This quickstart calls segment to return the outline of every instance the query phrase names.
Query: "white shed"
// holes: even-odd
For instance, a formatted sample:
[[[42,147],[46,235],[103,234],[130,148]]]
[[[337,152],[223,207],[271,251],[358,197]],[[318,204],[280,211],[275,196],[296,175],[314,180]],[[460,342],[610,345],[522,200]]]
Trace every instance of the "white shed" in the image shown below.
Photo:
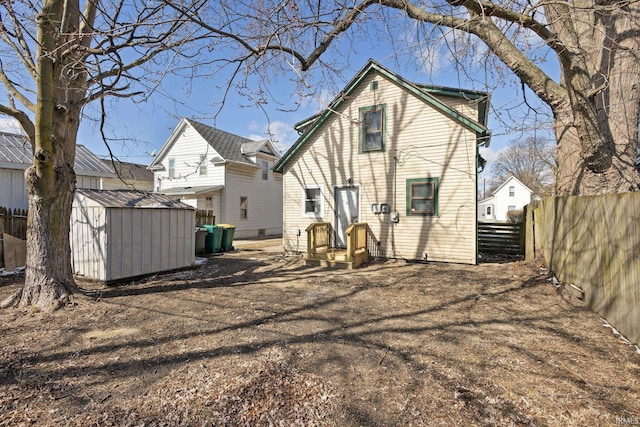
[[[70,232],[73,268],[76,275],[104,282],[111,282],[144,275],[183,268],[193,265],[195,261],[195,208],[170,197],[146,192],[125,190],[99,190],[77,189],[73,205]]]

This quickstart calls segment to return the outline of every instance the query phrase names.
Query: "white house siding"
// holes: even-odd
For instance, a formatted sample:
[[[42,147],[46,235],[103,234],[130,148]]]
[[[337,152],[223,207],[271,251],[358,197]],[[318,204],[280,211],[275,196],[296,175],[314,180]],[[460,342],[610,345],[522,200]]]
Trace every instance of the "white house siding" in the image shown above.
[[[220,185],[224,185],[224,166],[211,164],[211,160],[220,156],[191,126],[187,124],[182,132],[162,161],[165,170],[154,172],[154,179],[156,188],[160,191],[170,188],[189,186],[195,186]],[[207,154],[207,175],[201,175],[199,170],[200,156]],[[174,178],[169,179],[169,159],[175,159],[175,167]]]
[[[262,180],[262,168],[235,164],[229,164],[227,171],[227,184],[224,190],[225,196],[225,202],[223,207],[225,214],[220,221],[236,227],[234,236],[240,238],[257,236],[261,233],[268,235],[278,235],[282,233],[283,210],[282,193],[282,174],[269,172],[268,180]],[[248,219],[240,219],[240,196],[248,197]],[[269,160],[271,168],[274,160]]]
[[[15,209],[28,209],[28,199],[25,179],[24,178],[24,170],[17,170],[5,169],[0,171],[0,207],[3,207]]]
[[[515,179],[510,178],[494,193],[493,202],[495,206],[495,220],[499,222],[504,222],[509,220],[507,215],[509,206],[514,206],[516,210],[522,210],[524,206],[530,203],[531,199],[531,190],[519,181]],[[509,192],[509,186],[514,186],[514,195],[510,197]]]
[[[478,221],[483,222],[495,222],[495,201],[493,197],[483,200],[478,203],[478,208],[477,213],[478,217]],[[487,208],[490,208],[490,214],[487,213]]]
[[[306,251],[305,229],[314,219],[302,216],[302,187],[306,185],[319,185],[324,187],[324,213],[317,221],[328,221],[335,225],[334,210],[334,187],[346,184],[349,177],[360,189],[360,222],[367,222],[380,243],[381,255],[410,259],[421,259],[425,252],[428,260],[470,263],[476,262],[475,202],[476,176],[476,138],[474,134],[386,79],[371,74],[349,97],[350,101],[343,103],[338,113],[331,117],[289,164],[284,177],[284,226],[283,243],[287,251]],[[358,154],[358,126],[351,119],[359,120],[359,108],[385,103],[386,128],[384,152]],[[406,180],[415,178],[439,178],[439,216],[406,216]],[[400,213],[400,223],[390,224],[389,215],[371,213],[371,206],[375,204],[387,203]],[[378,90],[371,91],[368,84],[374,79],[379,82]],[[394,157],[398,158],[397,169]],[[394,181],[394,169],[397,174]]]
[[[101,181],[101,190],[116,190],[125,189],[130,190],[149,191],[153,191],[153,183],[146,181],[141,181],[126,179],[123,180],[119,178],[103,178]]]

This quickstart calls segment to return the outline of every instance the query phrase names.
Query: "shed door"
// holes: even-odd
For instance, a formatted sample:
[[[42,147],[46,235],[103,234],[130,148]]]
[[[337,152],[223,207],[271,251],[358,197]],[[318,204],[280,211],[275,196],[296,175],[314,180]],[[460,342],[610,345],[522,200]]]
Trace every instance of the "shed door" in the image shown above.
[[[343,187],[335,189],[336,223],[336,247],[346,248],[347,244],[346,237],[346,229],[353,223],[358,222],[359,214],[359,202],[359,187]]]

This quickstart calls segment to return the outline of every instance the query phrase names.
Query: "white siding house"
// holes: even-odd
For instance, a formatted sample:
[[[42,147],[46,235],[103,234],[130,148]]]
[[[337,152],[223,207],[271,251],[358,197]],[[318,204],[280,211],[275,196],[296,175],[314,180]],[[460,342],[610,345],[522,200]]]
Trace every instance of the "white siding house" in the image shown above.
[[[25,170],[32,164],[32,150],[31,145],[25,136],[16,134],[0,133],[0,206],[17,209],[28,209],[28,197],[24,174]],[[76,174],[76,187],[99,189],[103,178],[115,179],[116,175],[113,169],[107,165],[85,147],[77,144],[74,169]]]
[[[218,224],[230,224],[236,227],[234,236],[239,238],[266,235],[280,235],[282,231],[282,175],[271,171],[273,165],[279,158],[279,154],[269,140],[254,141],[184,118],[178,124],[148,168],[154,172],[155,192],[177,197],[196,208],[213,210]]]
[[[155,273],[190,267],[195,262],[195,209],[170,197],[145,192],[125,190],[124,191],[77,189],[75,196],[72,211],[70,236],[73,268],[76,275],[107,283]]]
[[[284,174],[284,220],[283,243],[285,251],[304,252],[307,244],[305,230],[311,222],[330,222],[334,231],[333,241],[336,247],[344,247],[344,231],[350,223],[367,222],[381,256],[417,260],[431,260],[475,264],[477,252],[476,225],[476,203],[478,147],[489,143],[490,132],[486,126],[489,97],[487,93],[458,89],[414,84],[370,60],[325,111],[299,124],[302,135],[284,155],[273,170]]]
[[[482,222],[508,222],[508,212],[513,211],[520,211],[531,202],[533,191],[515,177],[511,176],[494,191],[491,197],[485,199],[478,202],[478,220]]]

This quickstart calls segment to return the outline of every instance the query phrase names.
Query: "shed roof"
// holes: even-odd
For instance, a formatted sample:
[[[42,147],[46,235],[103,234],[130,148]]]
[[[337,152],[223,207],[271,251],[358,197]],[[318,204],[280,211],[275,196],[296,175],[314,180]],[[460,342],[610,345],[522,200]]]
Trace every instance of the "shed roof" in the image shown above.
[[[85,197],[94,201],[104,207],[113,208],[154,208],[177,209],[195,209],[195,208],[170,196],[154,193],[132,190],[105,190],[83,189],[76,189],[77,196]]]
[[[0,167],[11,169],[25,169],[33,163],[32,147],[27,137],[23,135],[0,132]],[[104,176],[115,177],[114,170],[100,159],[83,145],[77,145],[74,169],[77,175],[94,176]]]

